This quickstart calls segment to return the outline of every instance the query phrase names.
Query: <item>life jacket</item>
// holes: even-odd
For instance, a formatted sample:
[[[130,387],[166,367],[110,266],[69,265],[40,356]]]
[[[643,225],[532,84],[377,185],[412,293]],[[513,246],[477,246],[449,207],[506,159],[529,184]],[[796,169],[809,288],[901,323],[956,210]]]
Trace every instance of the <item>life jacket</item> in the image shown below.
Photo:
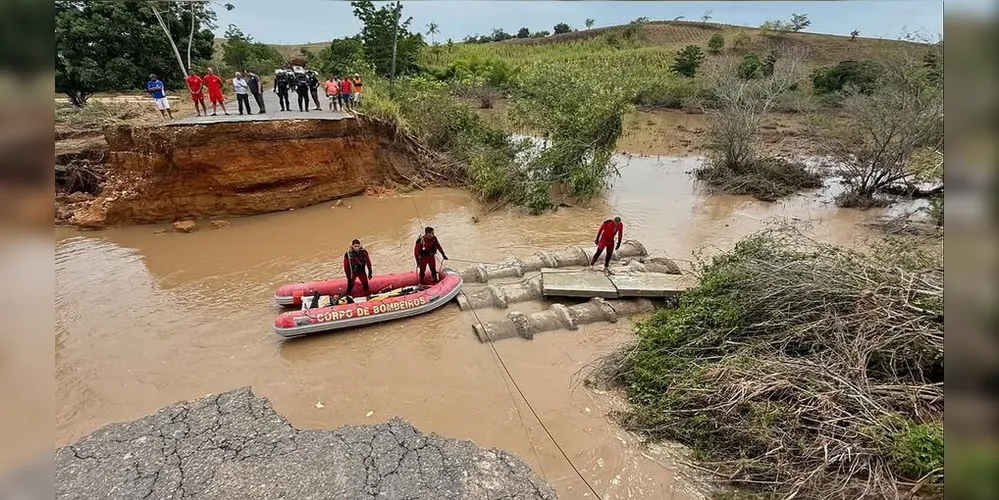
[[[350,267],[354,270],[363,270],[367,267],[368,255],[367,250],[362,247],[362,249],[355,251],[352,247],[347,249],[347,255]]]
[[[437,251],[437,244],[438,242],[436,236],[432,236],[428,239],[426,235],[422,235],[418,237],[417,243],[419,246],[419,254],[422,256],[427,256],[436,255]]]

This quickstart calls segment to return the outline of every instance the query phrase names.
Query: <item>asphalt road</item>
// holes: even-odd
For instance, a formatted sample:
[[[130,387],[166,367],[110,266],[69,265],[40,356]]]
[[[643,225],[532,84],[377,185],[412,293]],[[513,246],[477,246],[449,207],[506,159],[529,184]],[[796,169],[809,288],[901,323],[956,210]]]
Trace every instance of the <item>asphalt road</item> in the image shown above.
[[[423,434],[403,420],[396,418],[378,425],[346,426],[333,430],[296,430],[274,411],[266,399],[256,398],[248,387],[192,401],[177,403],[136,421],[108,425],[55,453],[55,486],[57,500],[128,499],[237,499],[244,500],[373,499],[481,500],[494,499],[527,500],[555,500],[555,490],[536,475],[521,458],[500,450],[483,450],[470,442]]]
[[[326,120],[339,120],[352,117],[350,113],[328,111],[328,101],[323,90],[318,90],[321,110],[315,110],[315,102],[309,97],[310,111],[306,112],[298,111],[297,95],[294,91],[289,93],[289,99],[293,111],[281,111],[278,96],[268,88],[263,95],[266,114],[258,114],[259,108],[253,96],[249,96],[250,104],[253,114],[239,115],[237,102],[234,94],[226,94],[226,109],[229,113],[228,117],[223,114],[220,107],[217,111],[217,116],[210,116],[212,109],[211,103],[206,100],[209,116],[193,116],[170,121],[165,125],[186,125],[231,122],[245,122],[283,120],[317,119]],[[194,104],[186,94],[176,102],[171,101],[171,106],[175,108],[182,106],[193,108]]]

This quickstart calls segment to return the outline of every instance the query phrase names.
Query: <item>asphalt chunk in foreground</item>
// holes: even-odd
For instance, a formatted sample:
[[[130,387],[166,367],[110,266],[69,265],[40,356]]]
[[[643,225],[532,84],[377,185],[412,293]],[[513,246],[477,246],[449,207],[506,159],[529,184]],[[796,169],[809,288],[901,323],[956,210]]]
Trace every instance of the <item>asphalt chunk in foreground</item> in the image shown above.
[[[554,489],[538,477],[522,459],[505,451],[480,449],[471,442],[424,434],[399,417],[378,425],[346,426],[331,430],[297,430],[273,410],[272,405],[247,387],[190,401],[177,403],[138,420],[107,425],[73,444],[55,451],[55,486],[57,499],[177,499],[353,499],[506,499],[557,499]]]

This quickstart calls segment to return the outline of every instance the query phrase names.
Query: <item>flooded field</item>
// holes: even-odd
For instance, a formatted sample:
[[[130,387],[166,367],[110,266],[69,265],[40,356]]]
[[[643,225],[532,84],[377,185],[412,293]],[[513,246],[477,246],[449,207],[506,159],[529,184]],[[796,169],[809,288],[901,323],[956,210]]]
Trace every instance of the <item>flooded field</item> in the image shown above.
[[[762,203],[747,197],[709,196],[694,185],[688,173],[698,162],[693,158],[620,157],[621,176],[603,200],[535,218],[510,211],[485,213],[465,192],[435,189],[392,198],[359,197],[299,210],[236,219],[220,230],[206,224],[196,233],[156,232],[169,226],[133,226],[98,232],[56,229],[56,445],[65,445],[108,423],[140,417],[174,402],[249,385],[299,428],[332,428],[340,425],[382,422],[398,414],[420,429],[518,453],[565,498],[583,498],[586,489],[512,387],[491,348],[477,341],[471,325],[503,315],[506,311],[461,312],[455,304],[416,319],[287,342],[272,333],[274,289],[284,283],[340,276],[342,255],[352,238],[359,238],[370,251],[375,273],[403,271],[412,267],[412,244],[422,226],[433,225],[455,268],[591,241],[602,219],[616,215],[624,219],[626,239],[638,239],[649,249],[663,250],[683,264],[698,250],[725,249],[775,216],[809,221],[815,238],[847,246],[861,242],[866,230],[858,223],[882,212],[836,208],[830,201],[834,188],[803,194],[778,203]],[[605,416],[618,401],[580,386],[579,370],[632,337],[629,321],[588,326],[574,332],[549,332],[527,342],[516,338],[494,344],[518,384],[564,450],[603,498],[696,498],[683,481],[674,480],[679,469],[669,456],[646,450]],[[541,309],[543,304],[518,304],[517,310]]]

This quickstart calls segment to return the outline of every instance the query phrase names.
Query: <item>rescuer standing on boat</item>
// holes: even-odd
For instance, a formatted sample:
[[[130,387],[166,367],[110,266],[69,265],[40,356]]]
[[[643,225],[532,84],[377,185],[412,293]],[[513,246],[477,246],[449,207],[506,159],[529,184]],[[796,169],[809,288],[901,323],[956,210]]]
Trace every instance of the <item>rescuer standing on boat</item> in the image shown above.
[[[348,283],[345,295],[350,296],[356,279],[359,278],[366,297],[370,295],[370,291],[368,279],[373,275],[371,262],[368,253],[361,244],[358,239],[354,239],[350,247],[344,255],[343,260],[343,266]]]
[[[414,253],[419,271],[419,282],[423,285],[426,268],[429,266],[434,283],[439,282],[436,266],[436,252],[440,252],[443,260],[448,260],[445,252],[435,235],[432,227],[426,227],[424,234],[417,238],[414,249]]]
[[[619,248],[623,237],[623,224],[620,217],[615,217],[613,220],[609,219],[603,222],[598,231],[597,237],[594,242],[598,245],[590,264],[592,266],[596,263],[603,251],[606,250],[605,264],[603,270],[607,271],[614,250]],[[616,235],[617,237],[617,243],[615,247],[614,241]]]

